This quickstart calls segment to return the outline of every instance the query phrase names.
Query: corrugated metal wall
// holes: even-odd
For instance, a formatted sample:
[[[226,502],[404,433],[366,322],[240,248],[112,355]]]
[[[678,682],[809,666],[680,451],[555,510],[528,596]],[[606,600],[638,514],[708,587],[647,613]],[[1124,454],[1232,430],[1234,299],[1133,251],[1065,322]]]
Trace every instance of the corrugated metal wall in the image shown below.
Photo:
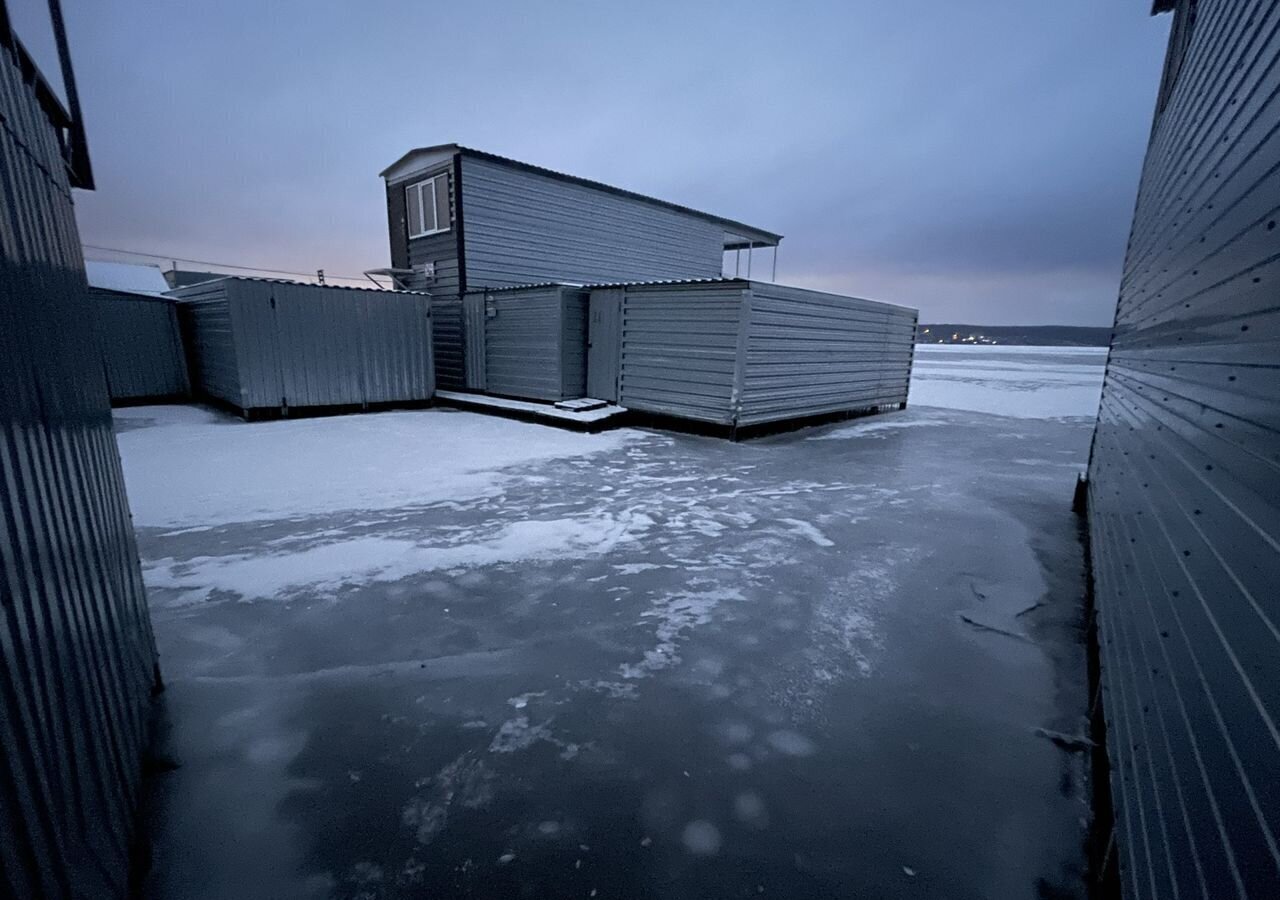
[[[114,403],[181,398],[190,393],[185,354],[179,330],[176,301],[123,292],[88,288],[107,376],[109,394]]]
[[[188,357],[190,381],[194,393],[241,408],[245,399],[241,386],[241,378],[229,303],[223,279],[179,289],[176,293],[182,300],[178,309],[183,341]]]
[[[588,308],[590,292],[584,289],[565,288],[562,293],[561,334],[560,338],[561,358],[561,397],[566,398],[578,398],[586,395],[586,384],[588,341]]]
[[[435,274],[432,280],[411,279],[409,287],[441,296],[457,296],[460,289],[460,274],[457,237],[453,229],[428,236],[410,239],[407,231],[405,189],[409,185],[446,172],[450,173],[450,207],[454,207],[454,188],[451,162],[386,185],[392,266],[398,268],[413,268],[429,262],[434,266]]]
[[[474,344],[484,352],[485,391],[490,394],[524,399],[553,401],[582,396],[585,389],[586,324],[585,309],[587,293],[583,290],[558,286],[543,286],[492,292],[475,292],[467,296],[484,302],[484,342]]]
[[[749,305],[749,321],[738,425],[747,425],[906,403],[916,334],[917,311],[906,307],[753,281]]]
[[[1178,4],[1165,80],[1144,169],[1128,250],[1090,469],[1089,524],[1118,852],[1126,897],[1280,897],[1280,419],[1280,22],[1280,4],[1271,0],[1199,0],[1192,23],[1190,2]]]
[[[415,276],[406,279],[405,286],[413,290],[429,293],[432,299],[433,334],[432,338],[437,380],[441,388],[457,390],[464,388],[460,291],[462,287],[462,269],[458,251],[459,243],[457,212],[457,193],[452,161],[386,185],[392,266],[398,268],[418,268],[428,263],[435,267],[432,279]],[[407,185],[449,171],[450,204],[454,219],[451,230],[424,237],[408,239],[405,190]]]
[[[436,375],[439,388],[449,390],[460,390],[465,388],[462,306],[462,300],[455,296],[436,297],[432,296],[432,328]]]
[[[429,297],[420,294],[333,287],[244,278],[229,278],[173,292],[181,301],[181,312],[196,390],[246,412],[424,401],[434,394]]]
[[[723,425],[734,423],[740,334],[743,330],[744,299],[749,289],[747,282],[721,282],[704,284],[628,286],[623,296],[619,404],[628,409]]]
[[[126,895],[155,662],[155,652],[100,359],[97,352],[69,183],[55,132],[19,74],[11,48],[0,39],[0,689],[0,895],[17,898],[122,897]]]
[[[599,283],[639,280],[716,277],[721,274],[724,238],[723,227],[695,216],[535,173],[464,155],[461,160],[466,280],[468,290],[546,282]]]
[[[619,404],[629,409],[736,427],[900,404],[906,401],[915,337],[916,311],[905,307],[740,279],[706,283],[637,285],[624,287]]]

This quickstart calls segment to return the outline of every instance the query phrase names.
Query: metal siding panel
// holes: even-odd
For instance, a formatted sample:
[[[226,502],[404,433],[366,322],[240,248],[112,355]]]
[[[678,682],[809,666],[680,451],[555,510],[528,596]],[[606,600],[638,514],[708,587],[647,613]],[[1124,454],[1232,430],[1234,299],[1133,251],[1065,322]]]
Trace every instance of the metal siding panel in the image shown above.
[[[561,332],[561,354],[562,398],[577,398],[586,395],[587,367],[587,311],[589,291],[565,288],[562,293]]]
[[[459,268],[456,238],[451,231],[409,241],[409,262],[412,269],[431,262],[435,273],[431,280],[414,275],[406,278],[403,286],[409,289],[444,296],[457,295],[459,288]]]
[[[469,290],[553,281],[584,283],[718,277],[722,270],[723,228],[700,218],[603,191],[463,155],[461,165],[465,210],[464,252]]]
[[[750,327],[744,360],[744,377],[738,424],[749,425],[906,403],[918,313],[905,307],[773,284],[752,282]]]
[[[0,369],[0,586],[0,895],[19,897],[126,896],[156,656],[109,411],[105,374],[95,337],[66,168],[55,132],[19,73],[11,49],[0,44]]]
[[[416,291],[424,291],[440,297],[457,296],[460,290],[460,268],[458,254],[458,237],[453,229],[424,237],[409,239],[405,219],[405,205],[404,192],[407,185],[441,174],[449,173],[450,207],[454,206],[456,189],[452,161],[388,186],[388,205],[390,226],[392,231],[393,266],[405,265],[413,269],[428,262],[434,266],[435,273],[432,279],[413,276],[406,279],[403,286]],[[396,263],[397,253],[404,253],[403,262]]]
[[[590,314],[588,352],[587,392],[589,396],[614,403],[618,402],[618,388],[621,342],[621,309],[623,293],[621,289],[602,289],[589,292],[589,310]]]
[[[432,336],[431,299],[422,295],[363,292],[363,319],[373,326],[361,330],[365,395],[365,403],[399,402],[408,399],[428,399],[435,394],[435,376]]]
[[[562,334],[562,289],[558,287],[508,291],[492,294],[468,293],[467,303],[477,302],[484,331],[483,348],[485,391],[495,395],[534,400],[559,400],[564,398],[561,344]]]
[[[342,406],[360,404],[365,400],[360,350],[361,339],[368,326],[361,315],[363,308],[360,293],[340,290],[320,290],[302,285],[273,284],[272,295],[281,362],[282,392],[289,407]]]
[[[485,297],[481,294],[469,294],[462,300],[462,335],[464,346],[463,359],[465,371],[464,376],[464,387],[475,390],[486,390],[486,352]]]
[[[238,407],[242,404],[240,378],[225,279],[181,289],[173,293],[182,299],[177,308],[183,342],[187,352],[189,374],[193,393]]]
[[[291,411],[320,407],[340,407],[430,400],[435,391],[430,298],[423,294],[323,286],[264,280],[234,278],[177,290],[198,390],[245,411],[287,408]]]
[[[436,379],[442,389],[456,390],[465,389],[463,324],[462,315],[462,300],[456,296],[436,297],[432,298],[433,310],[433,346]]]
[[[743,285],[736,284],[636,286],[625,288],[623,296],[619,404],[629,409],[725,425],[734,424],[733,401],[738,341],[744,296]]]
[[[269,282],[235,278],[226,280],[230,314],[232,340],[235,348],[240,388],[239,406],[242,410],[265,409],[278,409],[286,406],[283,364],[275,315],[271,302],[273,285]]]
[[[1200,0],[1188,42],[1182,41],[1191,19],[1185,0],[1176,11],[1165,95],[1151,134],[1129,243],[1089,472],[1089,532],[1102,661],[1102,680],[1123,884],[1129,896],[1280,897],[1280,730],[1280,483],[1280,318],[1275,291],[1280,270],[1280,3]]]
[[[181,338],[175,301],[120,292],[89,288],[89,295],[106,372],[110,396],[113,401],[153,400],[184,397],[190,392],[186,361]]]

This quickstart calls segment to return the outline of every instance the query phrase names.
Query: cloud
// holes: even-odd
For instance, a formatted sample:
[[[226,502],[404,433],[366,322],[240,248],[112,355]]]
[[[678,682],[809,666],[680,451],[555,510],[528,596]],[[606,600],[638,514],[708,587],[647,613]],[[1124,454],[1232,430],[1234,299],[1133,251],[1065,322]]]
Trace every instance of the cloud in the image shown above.
[[[410,146],[453,140],[666,198],[782,232],[780,279],[921,304],[933,318],[1007,322],[1109,323],[1168,24],[1141,5],[1101,0],[1049,5],[1013,0],[867,2],[614,5],[570,2],[534,9],[526,4],[317,3],[228,1],[220,4],[82,5],[68,12],[100,189],[79,199],[81,229],[90,243],[284,269],[354,273],[388,262],[384,200],[377,172]]]

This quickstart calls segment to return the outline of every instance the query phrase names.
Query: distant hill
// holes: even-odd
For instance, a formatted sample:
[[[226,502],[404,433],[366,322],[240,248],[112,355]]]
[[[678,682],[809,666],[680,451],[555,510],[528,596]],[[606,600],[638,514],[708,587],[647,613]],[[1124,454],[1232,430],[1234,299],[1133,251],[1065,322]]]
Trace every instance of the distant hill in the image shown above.
[[[987,326],[968,324],[920,324],[917,339],[921,343],[1024,345],[1045,346],[1109,346],[1111,331],[1109,327],[1061,326],[1056,325],[1034,326]]]

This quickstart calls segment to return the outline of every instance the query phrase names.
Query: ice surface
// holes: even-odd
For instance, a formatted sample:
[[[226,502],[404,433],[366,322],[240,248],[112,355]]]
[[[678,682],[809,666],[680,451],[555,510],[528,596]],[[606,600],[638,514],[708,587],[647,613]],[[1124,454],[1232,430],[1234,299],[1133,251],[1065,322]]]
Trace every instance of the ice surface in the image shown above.
[[[949,345],[919,345],[916,351],[909,401],[912,406],[941,407],[1022,418],[1091,418],[1097,415],[1106,358],[1106,348],[988,347]]]
[[[560,557],[580,557],[603,553],[646,532],[653,522],[642,514],[626,513],[619,516],[598,515],[572,519],[534,520],[511,523],[485,539],[445,546],[429,545],[398,538],[370,536],[327,542],[300,551],[196,558],[182,563],[168,558],[145,566],[144,579],[149,587],[183,589],[182,603],[204,599],[216,592],[231,592],[243,598],[265,598],[286,594],[304,586],[330,589],[352,584],[395,581],[422,572]]]
[[[256,423],[232,422],[187,406],[158,406],[116,411],[119,418],[153,420],[155,427],[126,430],[118,438],[135,525],[172,528],[297,517],[358,509],[387,509],[500,494],[509,468],[562,457],[583,456],[620,447],[636,434],[627,430],[588,436],[485,415],[439,410],[397,412]]]

